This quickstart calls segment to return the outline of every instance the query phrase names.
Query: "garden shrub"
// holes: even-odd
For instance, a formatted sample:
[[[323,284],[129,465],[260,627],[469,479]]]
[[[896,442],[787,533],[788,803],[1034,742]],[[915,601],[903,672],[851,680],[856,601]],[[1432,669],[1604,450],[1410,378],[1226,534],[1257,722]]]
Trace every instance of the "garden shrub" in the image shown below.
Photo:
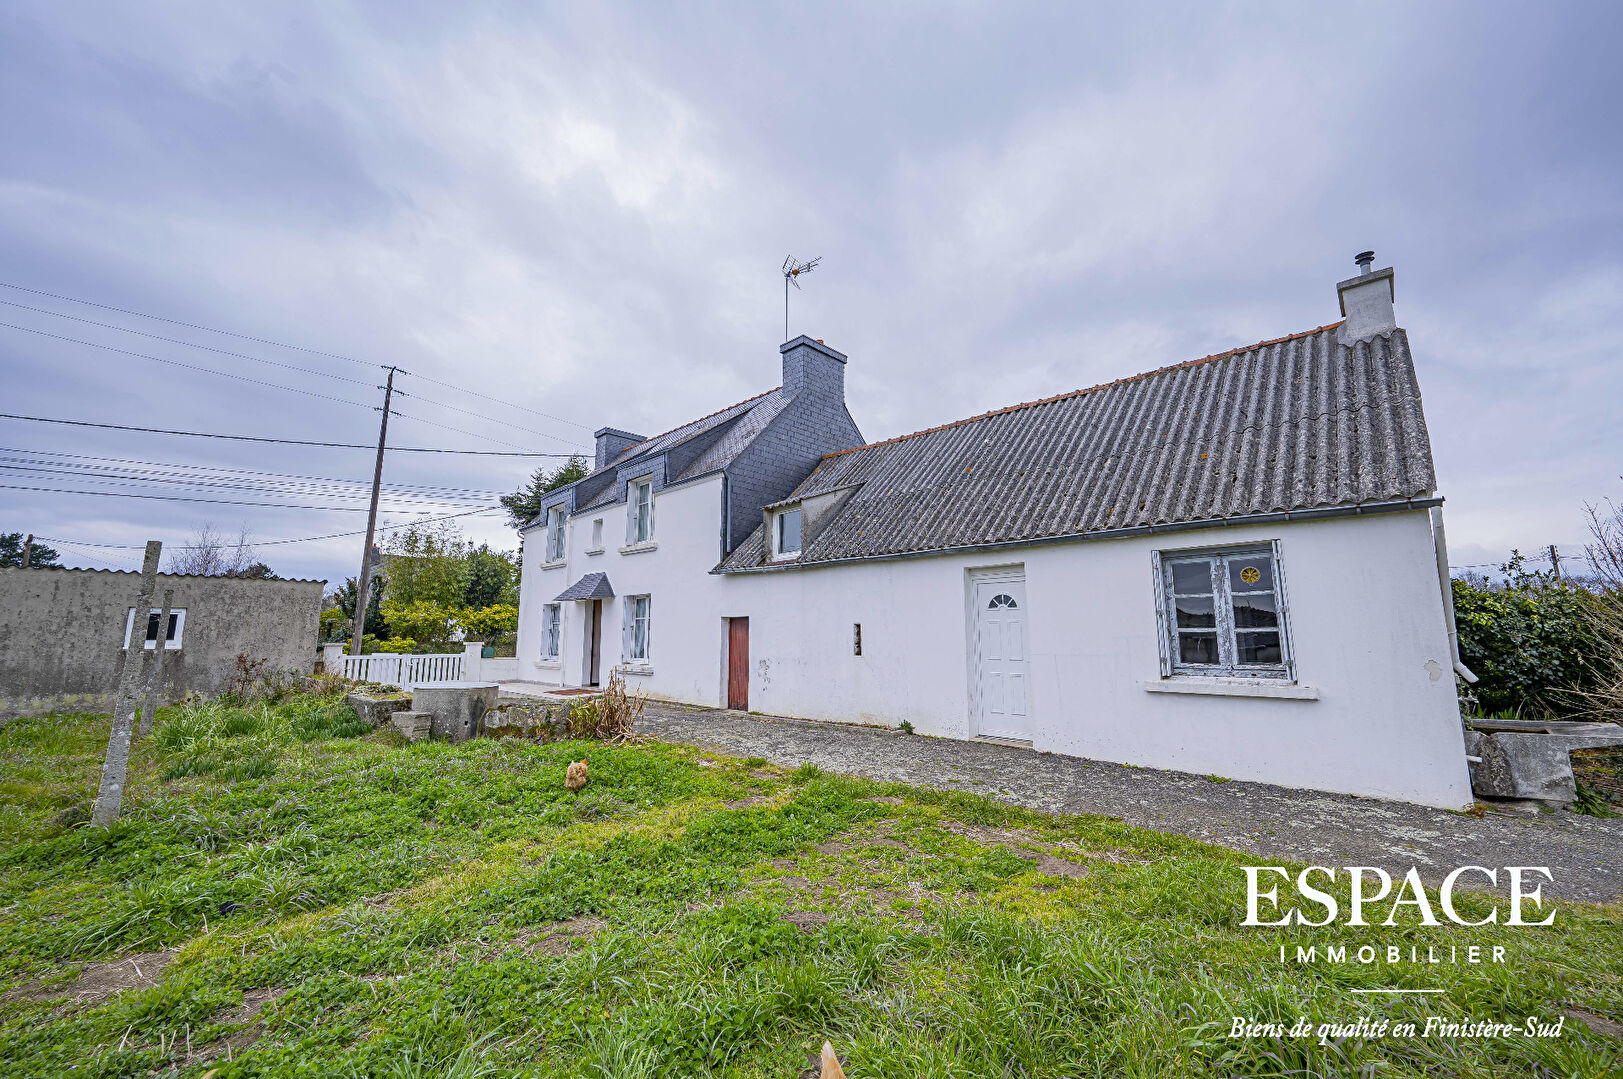
[[[1593,593],[1550,574],[1526,572],[1518,557],[1505,567],[1509,576],[1503,587],[1491,588],[1458,579],[1452,582],[1462,661],[1481,679],[1472,688],[1484,713],[1510,712],[1530,718],[1575,710],[1575,695],[1585,691],[1595,679],[1603,645],[1597,631],[1598,600]]]

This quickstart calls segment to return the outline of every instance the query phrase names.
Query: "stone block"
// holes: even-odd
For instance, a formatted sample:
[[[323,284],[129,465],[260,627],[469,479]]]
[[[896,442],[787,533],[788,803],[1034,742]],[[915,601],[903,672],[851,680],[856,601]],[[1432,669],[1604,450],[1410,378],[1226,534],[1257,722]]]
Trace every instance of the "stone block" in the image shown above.
[[[407,710],[393,712],[388,722],[410,742],[422,741],[428,739],[431,733],[433,717],[432,713]]]
[[[355,709],[359,717],[366,720],[374,729],[386,724],[393,713],[411,708],[412,701],[403,695],[397,698],[378,698],[352,693],[345,696],[345,701]]]
[[[1473,792],[1482,797],[1535,800],[1570,806],[1576,799],[1576,788],[1571,759],[1572,750],[1623,744],[1623,728],[1610,723],[1515,721],[1472,721],[1465,733],[1466,754],[1480,759],[1469,763]]]
[[[411,710],[433,713],[431,736],[437,740],[461,742],[482,734],[484,715],[496,704],[500,686],[496,683],[448,681],[422,684],[412,690]]]

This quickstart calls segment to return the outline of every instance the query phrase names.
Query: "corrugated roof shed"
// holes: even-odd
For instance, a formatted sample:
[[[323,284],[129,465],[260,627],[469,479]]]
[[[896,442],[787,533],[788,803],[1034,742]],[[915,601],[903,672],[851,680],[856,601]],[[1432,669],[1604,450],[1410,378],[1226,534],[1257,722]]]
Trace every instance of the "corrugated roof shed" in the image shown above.
[[[1413,362],[1404,330],[1343,347],[1337,340],[1337,324],[827,456],[790,498],[795,499],[855,486],[856,491],[791,564],[801,565],[1069,536],[1147,525],[1219,520],[1245,515],[1406,499],[1431,493],[1436,480]],[[726,573],[763,568],[766,541],[759,529],[716,568]]]

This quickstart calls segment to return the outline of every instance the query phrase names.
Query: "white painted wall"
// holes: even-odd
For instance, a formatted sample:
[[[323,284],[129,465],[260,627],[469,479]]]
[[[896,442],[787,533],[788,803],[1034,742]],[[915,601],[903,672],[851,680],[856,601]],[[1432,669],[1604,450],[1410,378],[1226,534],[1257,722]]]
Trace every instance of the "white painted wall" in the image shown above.
[[[607,572],[617,597],[604,605],[603,674],[621,655],[624,596],[652,595],[651,670],[627,675],[628,687],[654,697],[708,705],[725,705],[726,617],[750,617],[750,708],[768,714],[894,726],[907,719],[921,733],[973,738],[969,571],[994,566],[1023,565],[1027,587],[1034,748],[1083,757],[1457,808],[1472,802],[1428,516],[1421,511],[1265,526],[1259,525],[763,574],[713,576],[708,572],[719,559],[720,476],[656,493],[655,550],[623,554],[624,505],[571,519],[566,566],[542,569],[540,530],[527,534],[518,648],[519,678],[579,686],[585,668],[585,604],[564,604],[562,661],[538,666],[541,606],[587,572]],[[1299,683],[1317,690],[1318,700],[1162,694],[1143,688],[1160,678],[1152,552],[1258,543],[1279,539]],[[592,520],[603,517],[604,553],[588,555]],[[863,656],[852,655],[853,624],[863,626]]]
[[[732,609],[751,618],[751,708],[772,714],[894,725],[906,719],[921,733],[972,737],[968,574],[972,568],[1023,563],[1029,602],[1034,748],[1084,757],[1457,808],[1472,802],[1428,517],[1417,511],[1269,526],[1247,526],[995,552],[727,577]],[[1279,538],[1299,681],[1318,690],[1317,701],[1149,693],[1142,684],[1160,680],[1152,551],[1255,543]],[[852,655],[852,626],[863,625],[863,657]]]
[[[558,664],[539,661],[542,607],[586,573],[606,572],[617,598],[604,604],[600,676],[621,661],[624,597],[646,593],[652,598],[649,668],[625,667],[627,688],[654,697],[711,705],[723,704],[722,670],[725,624],[726,582],[708,573],[721,558],[722,478],[718,475],[655,492],[654,549],[623,554],[626,508],[623,504],[578,514],[570,519],[564,566],[543,567],[543,528],[526,533],[517,649],[521,679],[579,686],[584,679],[588,605],[571,601],[563,604],[562,655]],[[603,519],[604,552],[589,555],[593,521]]]

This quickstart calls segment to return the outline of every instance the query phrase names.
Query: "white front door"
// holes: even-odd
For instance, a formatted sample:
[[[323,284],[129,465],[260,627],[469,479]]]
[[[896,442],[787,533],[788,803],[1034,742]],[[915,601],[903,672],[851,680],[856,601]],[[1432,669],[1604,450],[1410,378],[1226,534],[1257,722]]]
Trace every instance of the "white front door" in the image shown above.
[[[980,580],[975,583],[976,629],[976,680],[979,714],[977,734],[1030,741],[1031,734],[1026,626],[1026,598],[1024,579]]]

